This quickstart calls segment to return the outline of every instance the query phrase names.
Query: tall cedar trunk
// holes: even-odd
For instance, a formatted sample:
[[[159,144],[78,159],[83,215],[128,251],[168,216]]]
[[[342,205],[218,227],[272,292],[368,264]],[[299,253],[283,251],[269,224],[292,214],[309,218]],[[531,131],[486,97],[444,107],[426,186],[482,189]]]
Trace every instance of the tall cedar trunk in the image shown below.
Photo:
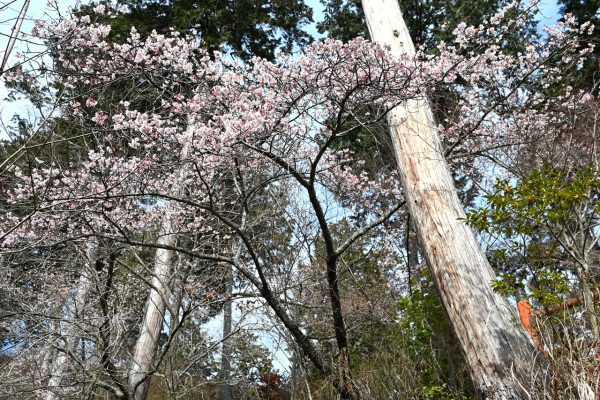
[[[584,262],[583,266],[577,267],[577,274],[581,284],[583,296],[583,302],[589,326],[594,336],[595,340],[600,340],[600,331],[594,303],[594,298],[591,284],[590,268],[588,264]]]
[[[223,337],[221,361],[221,365],[220,378],[222,382],[222,386],[220,394],[220,400],[231,400],[232,396],[232,388],[230,380],[231,376],[231,341],[229,337],[232,331],[232,301],[233,279],[233,271],[231,265],[228,264],[226,274],[226,300],[224,305],[223,322]]]
[[[77,333],[77,327],[78,320],[85,306],[86,300],[93,286],[92,275],[97,257],[98,247],[95,241],[91,240],[86,243],[86,252],[87,264],[84,268],[78,281],[76,292],[71,305],[67,306],[66,317],[68,320],[61,338],[64,346],[54,352],[55,355],[50,372],[50,377],[48,383],[48,389],[44,397],[47,400],[57,400],[63,397],[61,395],[63,381],[69,362],[69,357],[75,353],[79,339]],[[58,324],[57,331],[63,331]],[[56,344],[60,346],[60,342]]]
[[[145,308],[145,314],[142,324],[142,328],[135,346],[132,360],[129,371],[129,386],[134,400],[145,400],[149,389],[150,379],[149,373],[155,369],[154,360],[163,326],[166,307],[166,302],[170,293],[168,282],[173,266],[174,251],[167,248],[177,246],[177,236],[173,230],[173,225],[170,213],[166,210],[157,242],[158,247],[155,254],[153,275],[148,299]],[[195,126],[193,119],[188,119],[187,132],[193,131]],[[186,160],[189,150],[185,145],[181,153],[181,159]],[[182,174],[181,169],[176,174]],[[172,315],[171,318],[180,318]]]
[[[298,396],[298,393],[302,378],[302,372],[297,352],[294,352],[291,361],[290,381],[291,395],[290,400],[296,400]]]
[[[475,386],[486,399],[523,399],[527,397],[517,380],[528,390],[534,387],[534,375],[542,376],[544,364],[531,340],[522,329],[515,324],[514,312],[509,304],[491,290],[490,283],[494,274],[472,231],[461,220],[465,215],[447,165],[428,101],[424,98],[409,101],[402,107],[397,107],[389,113],[388,118],[395,153],[409,209],[426,259],[457,337],[462,347]],[[394,55],[399,56],[403,53],[414,54],[414,46],[401,14],[397,0],[361,0],[373,41],[390,46]]]
[[[173,251],[162,248],[157,248],[155,255],[152,285],[146,305],[142,328],[135,346],[132,361],[129,372],[129,383],[133,400],[146,400],[150,380],[148,373],[155,369],[154,360],[163,325],[167,299],[169,295],[168,280],[171,273],[173,260]],[[163,225],[157,242],[158,246],[172,247],[176,245],[176,235],[172,232],[171,219],[168,213],[164,218]]]

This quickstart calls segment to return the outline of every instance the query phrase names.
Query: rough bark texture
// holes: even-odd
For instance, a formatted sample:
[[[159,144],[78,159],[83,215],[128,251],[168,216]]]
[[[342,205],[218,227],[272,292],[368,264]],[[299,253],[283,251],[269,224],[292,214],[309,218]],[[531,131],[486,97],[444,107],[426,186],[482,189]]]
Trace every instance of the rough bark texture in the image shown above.
[[[56,353],[56,342],[54,339],[49,345],[47,350],[44,355],[41,365],[40,370],[40,378],[44,379],[52,376],[52,369]],[[58,328],[58,324],[56,320],[52,319],[49,324],[49,331],[53,337],[58,336],[59,332]]]
[[[586,263],[582,267],[578,268],[578,275],[580,279],[582,290],[583,304],[586,311],[586,316],[595,339],[600,340],[600,330],[596,313],[593,289],[591,283],[590,268]]]
[[[431,109],[426,99],[415,99],[391,111],[388,117],[395,153],[410,213],[413,219],[425,258],[430,268],[456,335],[462,346],[475,385],[485,399],[522,399],[528,397],[515,378],[529,390],[532,386],[536,375],[543,374],[539,354],[530,338],[515,322],[515,314],[507,302],[491,290],[490,283],[495,276],[472,231],[461,220],[465,215],[444,156]],[[363,6],[373,40],[390,46],[395,56],[404,53],[414,54],[414,47],[400,11],[397,0],[362,0]]]
[[[44,397],[47,400],[57,400],[61,398],[62,389],[64,376],[69,364],[69,354],[74,354],[79,340],[77,333],[77,321],[81,313],[85,307],[86,300],[93,286],[92,275],[97,257],[98,247],[96,241],[90,240],[86,245],[86,250],[87,264],[84,268],[80,276],[74,298],[66,313],[66,326],[64,330],[57,326],[57,330],[64,332],[58,344],[60,348],[56,350],[48,383],[48,389]]]
[[[361,394],[353,381],[350,366],[350,359],[349,346],[347,336],[347,332],[344,319],[339,288],[338,280],[337,261],[331,256],[327,261],[327,276],[332,314],[337,347],[339,352],[338,359],[338,374],[337,379],[339,383],[339,388],[341,399],[361,399]]]
[[[168,280],[171,273],[173,260],[173,250],[158,248],[155,254],[153,276],[151,281],[152,285],[146,305],[144,318],[141,331],[135,346],[129,374],[129,382],[133,400],[146,400],[150,380],[148,373],[154,370],[154,360],[163,324],[166,307],[166,301],[169,295]],[[172,233],[171,218],[166,214],[157,244],[160,246],[171,247],[176,245],[176,235]]]
[[[232,301],[233,279],[233,271],[231,266],[227,266],[226,287],[226,301],[224,306],[223,327],[223,336],[220,378],[222,382],[222,386],[220,394],[220,400],[231,400],[232,396],[232,388],[230,380],[231,376],[231,341],[229,337],[232,331]]]

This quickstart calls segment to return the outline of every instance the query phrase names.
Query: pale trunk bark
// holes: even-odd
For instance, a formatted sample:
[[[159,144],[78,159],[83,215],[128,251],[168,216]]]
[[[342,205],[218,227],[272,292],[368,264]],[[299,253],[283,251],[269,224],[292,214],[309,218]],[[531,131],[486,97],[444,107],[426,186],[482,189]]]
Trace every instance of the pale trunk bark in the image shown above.
[[[61,337],[64,347],[55,351],[56,355],[52,363],[52,367],[48,384],[48,389],[45,395],[45,400],[56,400],[61,398],[63,380],[69,363],[69,357],[74,354],[76,349],[78,340],[77,329],[77,321],[85,306],[86,300],[93,286],[92,276],[97,258],[98,245],[95,241],[90,240],[86,245],[86,250],[87,264],[80,276],[78,283],[76,292],[72,303],[65,312],[65,317],[67,324]],[[62,331],[59,322],[58,331]]]
[[[465,215],[447,165],[428,101],[424,98],[409,101],[403,106],[392,110],[388,117],[395,153],[410,214],[414,222],[426,261],[430,268],[456,335],[462,346],[475,386],[486,399],[523,399],[528,397],[521,385],[529,390],[534,387],[534,376],[539,377],[544,371],[540,369],[539,354],[531,340],[522,329],[515,324],[514,312],[506,301],[491,290],[490,283],[495,276],[472,231],[461,220]],[[376,42],[390,46],[393,54],[398,56],[403,53],[414,54],[414,47],[400,11],[397,0],[362,0],[371,36]]]
[[[169,297],[168,279],[171,273],[173,260],[173,251],[158,247],[155,254],[153,276],[151,281],[152,285],[146,305],[142,328],[136,343],[129,372],[129,386],[134,400],[145,400],[147,395],[150,381],[149,373],[153,371],[155,367],[154,362],[164,321],[164,317],[166,309],[166,301]],[[167,247],[176,245],[176,236],[173,232],[170,215],[166,214],[164,219],[157,245]]]
[[[292,359],[290,375],[291,396],[290,400],[296,400],[298,397],[298,393],[302,378],[302,373],[299,359],[299,355],[295,352]]]
[[[141,330],[134,349],[132,360],[128,375],[128,381],[131,392],[131,397],[135,400],[146,400],[150,382],[149,374],[156,368],[155,358],[163,325],[166,308],[170,293],[168,281],[173,269],[173,259],[175,252],[167,247],[175,247],[177,243],[177,236],[174,232],[173,222],[170,213],[166,210],[157,242],[158,247],[155,254],[153,275]],[[190,149],[184,146],[181,156],[184,161]],[[194,129],[193,119],[188,119],[187,131]],[[177,173],[181,174],[181,170]]]
[[[172,303],[169,311],[170,315],[169,322],[169,335],[170,341],[169,348],[176,349],[180,343],[180,338],[175,336],[178,329],[180,329],[181,320],[180,313],[183,300],[184,290],[180,278],[173,280],[171,284],[172,288],[177,288],[177,290],[171,288],[172,295]],[[168,388],[170,399],[176,399],[180,398],[178,394],[180,392],[181,378],[176,370],[170,370],[171,373],[166,375],[166,384]],[[169,356],[170,360],[166,362],[170,365],[177,364],[177,353],[173,353]]]
[[[49,331],[51,339],[51,343],[49,344],[44,356],[40,369],[40,377],[42,381],[51,376],[52,370],[52,365],[54,361],[56,352],[56,340],[54,339],[59,333],[58,322],[54,319],[52,319],[49,324]]]
[[[222,386],[220,394],[220,400],[231,400],[232,396],[231,375],[231,341],[229,337],[232,331],[232,301],[233,277],[233,272],[232,268],[229,264],[227,267],[226,295],[226,301],[224,306],[223,329],[223,337],[221,361],[221,376]]]
[[[591,329],[595,339],[600,340],[600,329],[598,324],[592,287],[590,284],[591,281],[588,264],[584,264],[584,266],[578,268],[577,273],[581,284],[583,297],[583,303],[585,308],[590,329]]]

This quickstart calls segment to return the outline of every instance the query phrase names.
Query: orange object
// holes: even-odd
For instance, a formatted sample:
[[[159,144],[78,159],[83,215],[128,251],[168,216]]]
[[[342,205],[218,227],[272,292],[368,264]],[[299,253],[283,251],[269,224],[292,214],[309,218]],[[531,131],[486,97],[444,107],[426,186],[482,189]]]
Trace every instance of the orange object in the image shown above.
[[[520,300],[517,304],[517,308],[519,313],[520,319],[524,327],[528,333],[532,338],[535,344],[543,351],[540,338],[538,333],[538,329],[535,324],[534,317],[534,310],[532,306],[528,300]]]
[[[578,307],[583,304],[583,300],[577,296],[566,300],[558,304],[554,304],[546,307],[540,310],[534,310],[533,306],[525,299],[521,300],[517,303],[517,307],[521,322],[527,332],[532,338],[534,342],[544,354],[548,355],[542,346],[538,328],[535,323],[535,317],[546,315],[552,315]],[[594,302],[600,301],[600,289],[596,289],[593,294],[592,298]],[[597,349],[596,357],[600,358],[600,349]]]

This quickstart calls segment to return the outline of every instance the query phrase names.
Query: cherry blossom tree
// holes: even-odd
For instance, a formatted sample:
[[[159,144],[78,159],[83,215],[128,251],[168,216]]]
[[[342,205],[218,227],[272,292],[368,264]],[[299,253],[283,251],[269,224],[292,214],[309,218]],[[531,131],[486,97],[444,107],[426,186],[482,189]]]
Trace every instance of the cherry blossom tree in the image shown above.
[[[51,43],[58,65],[9,71],[5,77],[16,82],[33,79],[37,73],[47,74],[56,87],[57,121],[70,124],[90,144],[77,160],[31,157],[26,164],[15,163],[3,173],[8,182],[0,235],[2,253],[14,257],[33,254],[65,244],[101,243],[119,248],[119,255],[87,256],[89,264],[97,257],[135,276],[151,289],[134,350],[121,339],[120,351],[112,352],[116,325],[103,307],[104,290],[97,289],[98,312],[106,324],[97,324],[63,345],[71,377],[44,382],[54,394],[66,389],[89,393],[102,388],[117,397],[144,399],[150,379],[188,316],[208,313],[207,296],[197,296],[204,283],[194,278],[194,268],[233,268],[285,328],[302,355],[333,384],[344,400],[362,397],[352,375],[346,310],[342,303],[340,280],[341,257],[360,239],[372,238],[373,244],[385,249],[387,267],[398,263],[392,243],[404,228],[399,217],[406,196],[430,265],[479,389],[488,398],[519,398],[523,393],[510,372],[522,383],[533,373],[535,349],[512,323],[510,312],[497,309],[506,306],[488,287],[493,276],[479,247],[459,218],[463,215],[443,158],[447,154],[459,160],[514,145],[526,135],[538,135],[545,122],[535,119],[535,109],[544,101],[540,92],[528,84],[539,80],[560,81],[560,68],[546,65],[558,56],[571,63],[590,50],[580,47],[579,30],[564,22],[543,42],[532,42],[521,55],[503,54],[499,45],[508,30],[523,28],[522,20],[505,20],[502,13],[480,28],[458,26],[455,46],[440,45],[438,57],[384,47],[358,38],[346,44],[331,40],[309,46],[301,57],[281,55],[274,63],[254,57],[248,65],[203,50],[194,40],[178,35],[152,34],[143,41],[134,29],[126,43],[109,43],[110,26],[94,22],[94,16],[77,16],[39,27],[37,33]],[[394,169],[385,174],[368,174],[350,150],[339,151],[336,145],[357,130],[378,128],[387,117],[401,131],[405,120],[420,114],[419,136],[433,130],[424,99],[441,85],[457,85],[462,95],[461,112],[440,132],[451,144],[445,152],[434,135],[412,152],[397,150],[404,190]],[[294,291],[290,278],[300,266],[317,269],[325,284],[336,353],[334,361],[326,358],[290,309]],[[444,252],[444,234],[434,243],[429,232],[446,232],[466,234],[478,266],[460,249],[466,242],[458,240],[451,246],[460,263]],[[338,220],[356,220],[341,236],[333,227]],[[417,172],[424,164],[440,172],[426,179]],[[158,340],[164,326],[174,326],[161,350]],[[437,222],[445,198],[454,212]],[[396,139],[396,145],[413,132],[414,125]],[[149,88],[143,96],[129,96],[140,87]],[[402,34],[400,30],[387,32],[394,42]],[[499,324],[493,327],[484,323],[488,314]],[[473,308],[466,295],[476,298],[481,307]],[[123,96],[104,103],[103,95]],[[307,258],[316,254],[318,261],[307,266]],[[430,184],[415,196],[415,186]],[[103,7],[96,13],[114,13]],[[421,205],[429,211],[419,215]]]

